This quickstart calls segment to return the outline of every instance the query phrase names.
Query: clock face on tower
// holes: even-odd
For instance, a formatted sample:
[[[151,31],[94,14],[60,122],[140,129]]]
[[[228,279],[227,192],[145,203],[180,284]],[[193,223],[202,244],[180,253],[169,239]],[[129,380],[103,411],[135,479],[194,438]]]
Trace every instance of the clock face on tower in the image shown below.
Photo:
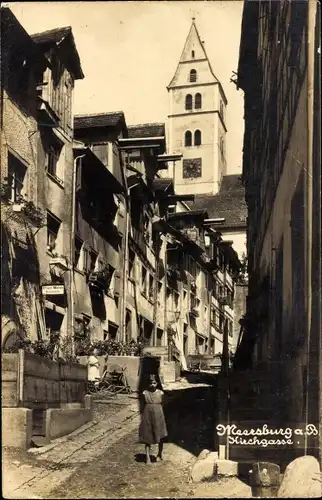
[[[183,178],[197,178],[201,177],[201,167],[202,165],[201,158],[196,158],[194,159],[184,159],[183,162]]]

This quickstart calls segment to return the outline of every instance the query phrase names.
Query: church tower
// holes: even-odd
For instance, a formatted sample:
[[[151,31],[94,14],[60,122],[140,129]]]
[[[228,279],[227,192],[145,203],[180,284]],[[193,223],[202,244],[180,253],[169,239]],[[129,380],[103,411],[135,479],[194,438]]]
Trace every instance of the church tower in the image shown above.
[[[175,73],[167,89],[169,96],[168,135],[167,139],[168,149],[171,153],[183,153],[182,161],[170,166],[168,172],[168,176],[174,178],[175,191],[179,194],[216,194],[219,190],[222,176],[226,174],[226,136],[225,113],[227,102],[222,86],[213,71],[193,18],[192,24],[187,38]]]

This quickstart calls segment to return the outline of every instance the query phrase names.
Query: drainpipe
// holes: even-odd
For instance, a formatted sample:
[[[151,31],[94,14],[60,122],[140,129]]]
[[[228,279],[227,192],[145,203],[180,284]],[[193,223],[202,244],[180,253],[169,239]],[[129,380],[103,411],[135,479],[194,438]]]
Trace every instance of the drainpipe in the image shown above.
[[[158,307],[157,303],[158,299],[158,287],[160,267],[160,253],[162,241],[161,238],[161,233],[157,231],[156,238],[156,261],[154,281],[153,292],[153,345],[156,346],[157,342],[157,313]]]
[[[124,171],[124,176],[126,191],[125,197],[126,207],[126,213],[125,236],[124,248],[123,269],[123,288],[122,303],[120,328],[121,334],[121,340],[125,342],[126,336],[125,328],[126,312],[126,299],[128,278],[129,258],[129,242],[130,220],[130,190],[127,183],[127,177]]]
[[[306,181],[306,207],[307,211],[306,222],[306,260],[307,298],[307,313],[306,317],[307,321],[307,341],[306,364],[307,368],[306,377],[305,424],[309,425],[309,402],[310,372],[310,353],[311,331],[312,301],[312,221],[313,209],[312,205],[313,201],[313,128],[314,106],[314,72],[315,50],[315,25],[317,4],[317,0],[308,0],[307,43],[308,71],[307,69],[307,156]],[[308,452],[308,438],[305,434],[305,456]]]
[[[125,202],[126,208],[125,221],[126,219],[125,226],[124,251],[123,266],[123,291],[121,299],[121,309],[120,324],[121,340],[124,341],[126,336],[125,333],[126,305],[126,298],[128,278],[129,258],[129,243],[130,221],[130,190],[137,185],[136,184],[130,187],[128,185],[127,181],[126,170],[127,166],[124,166],[122,154],[120,158],[121,171],[125,188]],[[134,168],[128,168],[140,175],[142,174]]]
[[[164,325],[165,339],[167,340],[168,354],[168,361],[171,361],[171,346],[169,345],[168,334],[167,307],[167,291],[168,279],[167,272],[168,250],[168,237],[166,234],[166,238],[165,245],[166,243],[165,256],[165,260],[164,265],[165,269],[164,286],[164,295],[165,299],[164,306]]]
[[[75,290],[73,262],[74,258],[75,243],[76,213],[76,190],[77,168],[77,161],[80,160],[80,166],[81,164],[81,160],[85,155],[84,153],[79,155],[74,158],[73,171],[72,198],[72,219],[71,223],[70,244],[70,263],[69,267],[70,277],[70,309],[71,319],[70,324],[71,330],[70,334],[71,344],[71,354],[74,355],[74,311],[75,307],[74,300]],[[84,146],[79,148],[84,151]]]

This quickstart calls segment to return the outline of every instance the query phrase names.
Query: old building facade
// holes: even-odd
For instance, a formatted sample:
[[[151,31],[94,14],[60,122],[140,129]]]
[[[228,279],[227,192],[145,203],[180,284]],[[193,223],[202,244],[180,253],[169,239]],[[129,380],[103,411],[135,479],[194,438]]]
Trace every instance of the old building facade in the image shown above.
[[[39,132],[38,150],[37,193],[38,203],[46,216],[45,227],[41,228],[37,235],[37,245],[40,264],[42,301],[43,301],[46,330],[46,338],[53,340],[57,337],[68,346],[70,341],[73,316],[73,276],[74,248],[71,229],[73,222],[73,193],[74,171],[72,104],[72,97],[76,80],[84,78],[74,40],[71,28],[67,27],[32,35],[32,39],[49,63],[49,67],[43,72],[38,73],[37,90],[40,118],[38,122]]]
[[[2,55],[1,62],[1,207],[2,261],[2,340],[4,344],[10,344],[23,334],[20,325],[25,324],[29,335],[36,338],[39,331],[36,308],[37,298],[39,297],[40,265],[35,241],[38,223],[42,222],[43,212],[38,210],[37,174],[38,168],[38,145],[40,132],[38,126],[37,85],[37,72],[46,70],[47,62],[33,41],[18,22],[9,9],[1,9]]]
[[[201,39],[194,19],[193,21],[175,73],[167,89],[169,98],[169,112],[167,126],[167,142],[170,152],[182,154],[182,160],[170,165],[163,175],[173,179],[175,191],[179,194],[183,193],[195,196],[194,202],[187,204],[191,207],[207,210],[210,218],[215,219],[216,229],[219,228],[225,241],[233,241],[234,248],[241,259],[246,258],[246,224],[247,208],[245,202],[245,191],[239,174],[227,174],[227,150],[230,146],[227,142],[227,131],[226,120],[228,109],[228,104],[223,87],[213,70],[205,49],[205,44]]]
[[[8,325],[5,335],[14,334],[10,342],[3,342],[4,349],[10,348],[17,335],[61,346],[58,355],[65,347],[71,356],[82,353],[83,346],[110,340],[126,344],[139,340],[143,345],[160,348],[170,360],[173,355],[186,369],[188,357],[194,355],[221,356],[225,339],[232,349],[236,343],[234,324],[234,281],[239,269],[238,255],[212,226],[213,213],[202,207],[194,208],[195,193],[176,190],[176,180],[166,176],[174,165],[181,165],[185,152],[175,153],[167,143],[165,123],[151,123],[127,126],[123,111],[72,116],[72,98],[76,81],[84,77],[71,28],[60,28],[30,36],[24,30],[8,9],[4,9],[9,28],[16,30],[16,45],[11,45],[6,52],[7,75],[2,95],[1,166],[3,193],[1,200],[6,215],[2,222],[7,239],[2,249],[5,267],[4,309],[3,321]],[[209,65],[202,49],[194,24],[189,37],[189,53],[195,52],[195,63],[200,63],[206,72]],[[211,91],[223,92],[217,81]],[[217,182],[213,176],[209,182],[213,187]],[[15,70],[22,67],[22,74],[16,75]]]
[[[243,172],[248,210],[247,238],[249,271],[249,291],[247,313],[250,322],[247,326],[238,353],[239,366],[259,368],[271,375],[271,395],[282,422],[318,423],[318,413],[320,348],[321,314],[319,302],[321,275],[321,197],[320,159],[318,114],[320,89],[319,72],[319,14],[315,2],[246,2],[244,7],[238,78],[240,87],[245,91],[245,126]],[[318,453],[311,438],[305,449],[313,448],[312,453]]]

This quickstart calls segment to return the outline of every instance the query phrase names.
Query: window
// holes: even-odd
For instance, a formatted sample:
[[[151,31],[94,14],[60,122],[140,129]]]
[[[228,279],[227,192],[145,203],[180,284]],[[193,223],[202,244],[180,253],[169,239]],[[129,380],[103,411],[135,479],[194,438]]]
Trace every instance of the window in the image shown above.
[[[179,300],[180,296],[178,292],[177,291],[173,291],[173,297],[174,309],[177,310],[179,306]]]
[[[220,314],[219,317],[219,330],[222,334],[224,332],[225,324],[226,319],[225,318],[223,314]]]
[[[79,237],[75,236],[74,247],[74,267],[80,269],[80,258],[82,247],[84,242]]]
[[[185,102],[185,109],[188,110],[192,110],[192,96],[193,95],[190,94],[186,95]]]
[[[135,266],[135,254],[133,250],[130,250],[129,253],[129,278],[134,279],[135,279],[135,272],[134,274]]]
[[[193,49],[191,52],[191,58],[194,59],[195,57],[195,52]]]
[[[196,146],[200,146],[201,144],[201,132],[200,130],[196,130],[194,134],[194,145]]]
[[[62,144],[57,141],[52,135],[50,139],[51,144],[48,147],[46,154],[46,162],[45,167],[48,174],[53,177],[61,184],[63,183],[62,179],[60,178],[58,168],[58,164],[60,156],[62,149]]]
[[[195,109],[201,109],[202,107],[202,97],[200,93],[197,93],[195,96]]]
[[[145,295],[147,295],[147,271],[143,265],[142,264],[141,281],[141,293]]]
[[[58,175],[57,174],[57,165],[59,157],[59,153],[58,150],[51,146],[47,154],[47,169],[48,173],[54,176]]]
[[[61,223],[61,221],[51,213],[52,212],[47,211],[47,248],[49,251],[53,251],[55,249],[57,241],[58,234]]]
[[[84,271],[89,274],[93,272],[94,272],[98,255],[98,253],[92,249],[84,248]]]
[[[108,321],[108,334],[109,340],[115,340],[117,336],[118,326],[114,323],[110,321]]]
[[[45,308],[45,321],[47,338],[52,342],[56,342],[59,338],[60,336],[60,332],[64,316],[51,309]]]
[[[192,146],[192,135],[191,131],[186,131],[185,134],[185,146],[188,147]]]
[[[125,331],[126,341],[129,343],[132,337],[132,314],[130,310],[128,309],[126,309],[125,327]]]
[[[154,280],[152,275],[149,275],[149,299],[152,300],[153,300],[154,296]]]
[[[17,159],[14,155],[8,153],[8,191],[7,195],[9,200],[13,202],[18,202],[22,194],[23,184],[26,172],[26,168],[24,164]]]
[[[194,69],[193,68],[190,72],[189,77],[189,81],[193,83],[197,81],[197,71]]]

